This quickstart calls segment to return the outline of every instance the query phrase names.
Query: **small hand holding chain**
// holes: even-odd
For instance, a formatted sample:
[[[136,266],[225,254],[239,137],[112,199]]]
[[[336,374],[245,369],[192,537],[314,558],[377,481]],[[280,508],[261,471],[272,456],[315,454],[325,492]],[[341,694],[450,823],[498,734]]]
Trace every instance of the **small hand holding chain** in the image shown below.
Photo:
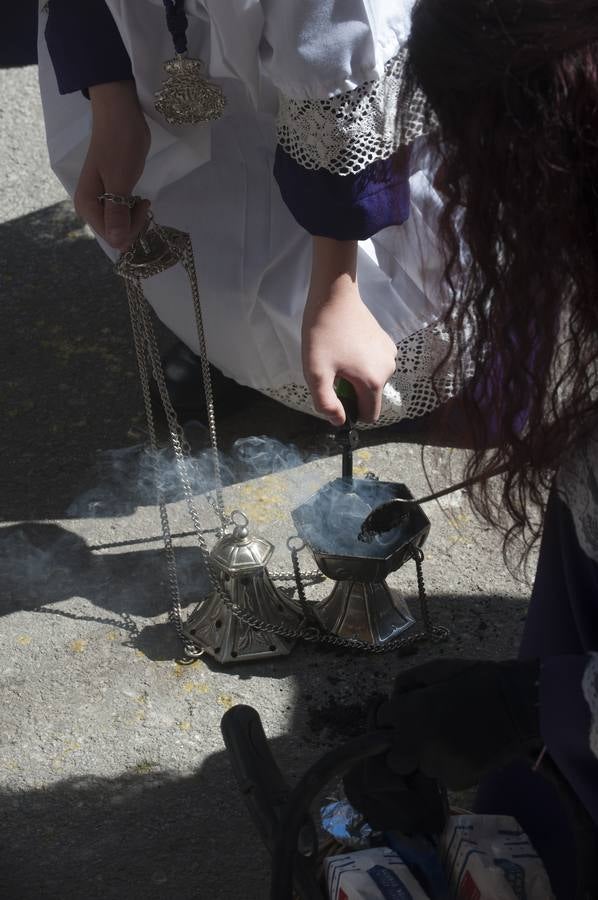
[[[375,647],[359,639],[346,639],[323,631],[315,618],[305,591],[305,581],[322,580],[321,572],[312,572],[302,577],[298,555],[306,546],[299,538],[288,539],[294,574],[269,572],[270,577],[295,581],[298,598],[305,617],[302,627],[296,628],[264,621],[232,601],[214,573],[190,482],[188,467],[191,451],[178,420],[167,390],[154,328],[152,310],[143,292],[142,281],[180,263],[188,276],[198,337],[216,489],[214,497],[208,498],[220,521],[219,536],[231,523],[224,511],[223,491],[212,387],[193,251],[189,235],[174,229],[157,225],[150,217],[147,226],[134,244],[117,262],[116,271],[126,282],[132,329],[150,441],[150,449],[155,476],[160,519],[166,556],[171,607],[168,615],[183,645],[185,657],[190,660],[200,657],[205,650],[191,641],[184,627],[174,547],[166,503],[160,483],[158,463],[159,447],[150,390],[150,373],[155,381],[168,425],[171,446],[184,496],[202,558],[212,588],[238,620],[251,628],[292,640],[297,639],[343,648],[380,654],[406,648],[428,638],[437,643],[449,636],[447,629],[431,624],[422,569],[423,553],[417,549],[414,553],[423,630]],[[128,199],[103,195],[102,200],[117,202]]]

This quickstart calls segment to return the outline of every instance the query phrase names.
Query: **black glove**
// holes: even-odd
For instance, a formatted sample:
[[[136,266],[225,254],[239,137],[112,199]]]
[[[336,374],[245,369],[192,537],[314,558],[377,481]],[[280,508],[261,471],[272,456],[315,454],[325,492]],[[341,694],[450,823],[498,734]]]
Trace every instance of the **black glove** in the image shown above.
[[[456,790],[473,786],[486,774],[516,758],[527,756],[540,749],[542,743],[539,731],[538,700],[539,662],[485,662],[450,660],[439,660],[408,671],[397,677],[391,699],[379,705],[375,714],[375,726],[392,731],[392,748],[382,757],[377,757],[347,776],[345,783],[349,799],[365,816],[384,821],[384,826],[408,830],[398,822],[388,821],[392,808],[401,802],[400,778],[417,772]],[[385,782],[388,786],[385,797],[382,786]],[[397,811],[398,819],[404,819],[403,814]]]
[[[345,793],[351,805],[361,813],[372,828],[379,831],[398,831],[406,835],[440,834],[444,829],[448,814],[448,802],[445,788],[437,781],[417,772],[403,777],[390,772],[383,756],[369,759],[358,764],[344,778]]]
[[[390,768],[399,774],[417,771],[441,780],[448,788],[458,790],[476,785],[482,776],[518,757],[526,756],[541,746],[538,707],[539,662],[497,662],[439,660],[401,674],[396,680],[391,700],[378,708],[377,725],[393,729],[393,744],[387,760]]]

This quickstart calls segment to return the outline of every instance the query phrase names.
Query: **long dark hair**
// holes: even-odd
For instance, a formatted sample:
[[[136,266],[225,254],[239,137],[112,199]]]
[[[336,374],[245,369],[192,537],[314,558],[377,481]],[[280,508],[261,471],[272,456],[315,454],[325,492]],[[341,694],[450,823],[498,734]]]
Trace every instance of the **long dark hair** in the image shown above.
[[[528,550],[540,529],[532,510],[543,506],[546,490],[563,456],[592,427],[598,408],[598,3],[584,0],[418,0],[414,9],[409,51],[413,81],[423,90],[439,122],[436,140],[441,161],[437,181],[446,201],[440,228],[447,255],[446,277],[453,303],[448,318],[461,377],[473,376],[463,401],[479,447],[466,466],[468,477],[506,465],[508,470],[498,491],[483,485],[471,493],[474,506],[485,518],[504,529],[506,553],[514,537],[524,534]],[[496,450],[485,449],[491,431]]]

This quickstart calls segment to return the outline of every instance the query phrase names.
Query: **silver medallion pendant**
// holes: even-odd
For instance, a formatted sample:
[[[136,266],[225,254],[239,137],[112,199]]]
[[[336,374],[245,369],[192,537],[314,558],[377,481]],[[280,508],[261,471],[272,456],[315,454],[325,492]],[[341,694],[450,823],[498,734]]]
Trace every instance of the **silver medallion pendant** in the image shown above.
[[[179,55],[163,64],[167,75],[162,87],[156,94],[155,109],[161,113],[169,124],[177,125],[196,124],[216,120],[222,116],[226,103],[226,98],[221,88],[202,75],[203,64],[200,60]]]

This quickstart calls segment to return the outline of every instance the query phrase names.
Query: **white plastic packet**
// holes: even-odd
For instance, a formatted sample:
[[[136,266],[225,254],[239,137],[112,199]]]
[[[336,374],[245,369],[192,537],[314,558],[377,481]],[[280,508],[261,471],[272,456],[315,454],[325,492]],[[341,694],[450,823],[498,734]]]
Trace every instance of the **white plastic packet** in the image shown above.
[[[459,900],[554,900],[547,874],[541,861],[529,840],[515,819],[506,816],[476,815],[452,816],[442,837],[441,846],[443,864],[451,885],[452,896]]]
[[[430,900],[401,858],[389,848],[380,847],[339,856],[329,857],[325,862],[326,878],[330,900]]]

